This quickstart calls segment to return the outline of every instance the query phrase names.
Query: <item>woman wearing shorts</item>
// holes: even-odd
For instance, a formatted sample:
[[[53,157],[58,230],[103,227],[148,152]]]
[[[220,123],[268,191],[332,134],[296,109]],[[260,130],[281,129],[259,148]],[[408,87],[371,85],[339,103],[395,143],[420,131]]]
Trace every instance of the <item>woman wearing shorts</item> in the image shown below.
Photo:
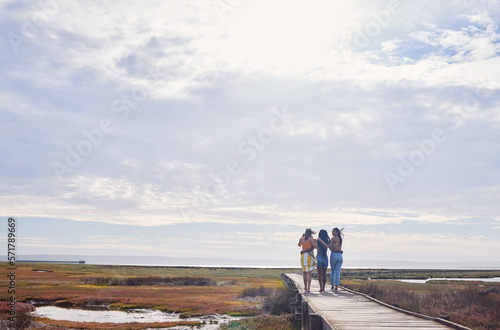
[[[312,279],[312,271],[315,269],[317,261],[312,252],[301,253],[301,264],[303,272],[303,277],[305,289],[306,292],[310,292],[310,286]],[[303,236],[299,239],[298,246],[302,246],[302,250],[308,250],[312,248],[312,247],[317,248],[317,241],[311,236],[315,233],[309,228],[307,228]]]
[[[331,241],[328,235],[326,230],[323,229],[319,231],[317,245],[318,243],[318,252],[316,257],[317,261],[318,276],[318,280],[320,287],[319,292],[324,292],[326,283],[326,274],[328,266],[328,258],[327,251]]]

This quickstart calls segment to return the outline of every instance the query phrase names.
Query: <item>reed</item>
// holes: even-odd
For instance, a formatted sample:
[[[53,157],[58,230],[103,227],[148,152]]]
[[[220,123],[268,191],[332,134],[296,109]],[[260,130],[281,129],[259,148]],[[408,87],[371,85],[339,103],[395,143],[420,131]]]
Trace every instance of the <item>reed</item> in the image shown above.
[[[214,285],[217,283],[209,278],[201,277],[162,277],[158,276],[118,277],[107,277],[103,276],[93,277],[86,276],[81,278],[81,282],[91,285],[108,286],[130,286],[153,285],[172,285],[183,286],[187,285],[200,286],[207,286]]]
[[[453,288],[443,290],[442,285],[437,288],[433,284],[421,285],[413,290],[409,290],[400,285],[394,285],[394,283],[381,281],[377,283],[372,281],[359,285],[348,285],[352,288],[354,288],[379,300],[403,309],[426,315],[437,317],[441,315],[445,315],[449,316],[451,321],[474,329],[500,329],[500,290],[494,286],[488,287],[469,284],[461,284],[453,283]]]
[[[285,288],[281,289],[277,289],[273,291],[274,292],[266,297],[263,304],[263,310],[269,314],[274,315],[279,315],[288,314],[292,312],[290,308],[291,301],[293,297],[293,293],[288,289]]]
[[[16,316],[15,321],[5,320],[0,320],[0,329],[9,330],[14,330],[27,329],[31,327],[33,320],[32,316],[28,312],[24,311],[20,311],[15,314],[17,315]]]
[[[257,287],[253,287],[247,288],[242,291],[240,295],[241,298],[249,297],[266,296],[271,295],[274,291],[274,289],[268,287],[261,286]]]
[[[300,324],[293,320],[293,314],[283,314],[278,316],[274,315],[262,315],[238,321],[229,322],[228,324],[224,324],[220,325],[219,330],[241,329],[245,329],[249,330],[252,329],[275,330],[300,330]]]

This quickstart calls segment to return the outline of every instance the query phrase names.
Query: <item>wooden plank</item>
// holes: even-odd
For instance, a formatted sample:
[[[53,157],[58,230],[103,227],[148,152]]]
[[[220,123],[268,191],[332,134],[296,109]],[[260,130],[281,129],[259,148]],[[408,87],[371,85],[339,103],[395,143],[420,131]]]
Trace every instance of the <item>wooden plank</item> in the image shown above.
[[[345,290],[339,289],[339,291],[319,293],[319,283],[314,279],[311,285],[311,292],[307,293],[303,291],[303,279],[301,274],[287,274],[288,277],[294,281],[299,291],[302,296],[303,306],[307,306],[319,316],[333,329],[343,330],[362,329],[376,330],[381,329],[401,330],[406,329],[450,329],[452,328],[433,320],[429,320],[400,312],[375,302],[363,296],[355,294]],[[309,324],[305,322],[304,318],[309,318],[303,313],[303,324],[307,330]]]

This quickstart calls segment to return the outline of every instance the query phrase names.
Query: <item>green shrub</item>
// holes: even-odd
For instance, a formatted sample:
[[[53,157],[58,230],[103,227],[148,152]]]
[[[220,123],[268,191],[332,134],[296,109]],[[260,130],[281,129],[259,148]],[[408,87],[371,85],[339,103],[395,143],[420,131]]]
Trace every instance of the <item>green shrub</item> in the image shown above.
[[[32,324],[32,317],[30,313],[28,312],[21,311],[17,311],[15,317],[15,321],[5,320],[0,320],[0,329],[11,330],[29,329]]]
[[[266,297],[263,304],[263,310],[268,313],[272,315],[279,315],[287,313],[291,313],[290,306],[291,301],[293,297],[293,295],[291,291],[287,289],[277,289],[271,294]]]
[[[241,298],[248,297],[267,296],[273,293],[275,289],[261,286],[259,287],[253,287],[245,289],[244,289],[240,295]]]
[[[183,286],[187,285],[202,286],[216,285],[216,282],[208,278],[202,277],[170,277],[150,276],[145,277],[82,277],[81,280],[84,284],[108,286],[130,286],[153,285],[170,285]]]

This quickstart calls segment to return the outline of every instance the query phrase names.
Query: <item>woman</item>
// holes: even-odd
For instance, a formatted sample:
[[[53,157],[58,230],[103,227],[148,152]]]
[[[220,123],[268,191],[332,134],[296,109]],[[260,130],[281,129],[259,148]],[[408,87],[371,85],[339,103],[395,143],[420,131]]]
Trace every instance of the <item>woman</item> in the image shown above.
[[[333,228],[332,233],[332,238],[329,247],[331,251],[330,259],[331,273],[331,291],[338,290],[340,278],[340,273],[341,267],[343,263],[343,250],[342,252],[343,234],[340,232],[344,229]]]
[[[315,268],[317,262],[312,252],[306,252],[301,254],[301,263],[303,271],[303,277],[305,289],[306,292],[310,292],[310,286],[312,279],[312,272]],[[309,228],[308,227],[303,235],[299,240],[298,247],[302,246],[302,250],[307,250],[313,247],[317,249],[317,241],[311,236],[316,233]]]
[[[326,283],[326,274],[328,266],[328,257],[327,252],[329,244],[330,246],[331,241],[328,235],[326,230],[323,229],[319,231],[317,243],[318,247],[318,252],[316,258],[317,258],[318,280],[320,288],[319,292],[324,292]]]

